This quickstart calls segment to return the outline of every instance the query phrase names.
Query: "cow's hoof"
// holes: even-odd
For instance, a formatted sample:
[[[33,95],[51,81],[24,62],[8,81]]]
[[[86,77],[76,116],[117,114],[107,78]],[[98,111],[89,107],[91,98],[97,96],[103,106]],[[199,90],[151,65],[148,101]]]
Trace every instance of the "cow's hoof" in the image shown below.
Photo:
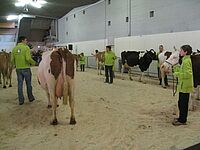
[[[48,109],[53,107],[51,106],[53,105],[48,105],[47,107]]]
[[[6,86],[3,86],[3,88],[6,88]]]
[[[132,81],[134,80],[132,78],[128,78]]]
[[[57,125],[58,123],[57,119],[55,119],[49,123],[52,125]]]
[[[71,117],[70,121],[70,125],[75,125],[76,123],[76,122],[75,118],[73,118]]]
[[[12,85],[9,85],[9,87],[12,87]]]

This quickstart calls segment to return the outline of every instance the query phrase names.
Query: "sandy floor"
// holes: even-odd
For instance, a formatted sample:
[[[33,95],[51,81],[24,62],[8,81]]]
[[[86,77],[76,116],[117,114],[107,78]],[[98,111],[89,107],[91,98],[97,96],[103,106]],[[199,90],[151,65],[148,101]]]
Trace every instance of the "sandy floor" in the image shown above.
[[[27,99],[23,106],[18,106],[17,95],[17,87],[15,70],[13,73],[13,87],[4,89],[0,86],[0,150],[89,150],[176,150],[184,148],[200,142],[200,107],[194,112],[189,112],[188,125],[184,126],[175,127],[171,125],[172,120],[175,116],[173,114],[177,100],[177,96],[172,97],[172,89],[164,89],[157,85],[158,81],[147,78],[147,85],[136,81],[136,76],[134,81],[115,79],[113,85],[103,83],[103,76],[97,76],[95,70],[86,70],[86,72],[77,72],[76,79],[76,91],[75,95],[76,107],[75,106],[77,123],[75,126],[69,125],[70,110],[68,106],[61,105],[61,101],[59,100],[60,105],[58,109],[58,117],[59,125],[55,126],[50,126],[51,110],[46,108],[47,102],[44,91],[40,87],[37,82],[36,77],[37,68],[32,68],[33,72],[33,89],[36,99],[33,103],[29,103]]]

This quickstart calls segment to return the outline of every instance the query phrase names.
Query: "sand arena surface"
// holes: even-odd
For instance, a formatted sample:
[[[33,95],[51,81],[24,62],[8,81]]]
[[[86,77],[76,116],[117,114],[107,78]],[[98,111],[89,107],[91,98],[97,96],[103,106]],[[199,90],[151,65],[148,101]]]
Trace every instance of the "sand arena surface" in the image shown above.
[[[70,113],[69,106],[64,106],[60,99],[57,116],[59,124],[55,126],[50,125],[51,113],[51,109],[47,109],[47,99],[45,93],[38,84],[36,77],[37,67],[32,68],[33,78],[33,92],[36,99],[33,103],[29,103],[26,96],[25,104],[21,106],[18,105],[17,94],[17,89],[16,74],[13,70],[13,87],[4,89],[0,86],[0,150],[172,150],[181,149],[200,142],[200,107],[194,112],[189,112],[188,125],[184,126],[174,127],[171,123],[174,117],[173,113],[177,102],[177,96],[172,97],[172,89],[163,89],[158,85],[158,81],[147,78],[147,85],[136,81],[139,77],[134,77],[134,81],[125,80],[115,79],[113,85],[103,83],[104,77],[98,76],[96,71],[86,68],[86,72],[76,72],[75,111],[77,125],[69,125]]]

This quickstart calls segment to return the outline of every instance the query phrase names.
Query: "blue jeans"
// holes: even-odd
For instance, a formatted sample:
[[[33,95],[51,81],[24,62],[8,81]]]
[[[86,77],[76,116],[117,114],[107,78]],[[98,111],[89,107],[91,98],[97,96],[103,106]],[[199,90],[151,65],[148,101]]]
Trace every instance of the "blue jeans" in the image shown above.
[[[24,103],[23,87],[23,85],[24,79],[25,79],[27,90],[27,92],[28,98],[30,102],[34,100],[35,99],[32,93],[32,89],[31,80],[32,74],[30,68],[25,68],[27,69],[16,69],[18,84],[18,94],[19,102],[20,104]]]

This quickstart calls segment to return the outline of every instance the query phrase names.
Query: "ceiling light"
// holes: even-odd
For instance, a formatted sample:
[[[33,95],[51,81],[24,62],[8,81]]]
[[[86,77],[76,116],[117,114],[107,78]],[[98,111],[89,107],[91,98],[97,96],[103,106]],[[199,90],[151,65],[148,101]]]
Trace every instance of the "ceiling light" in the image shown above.
[[[24,7],[24,6],[29,4],[36,8],[41,8],[42,6],[43,5],[47,3],[47,1],[43,0],[17,0],[19,1],[15,3],[15,6],[18,7]]]
[[[16,2],[15,5],[17,7],[24,7],[25,5],[25,3],[21,2]]]
[[[48,2],[44,0],[38,0],[40,1],[36,1],[39,2],[41,4],[46,4]]]

